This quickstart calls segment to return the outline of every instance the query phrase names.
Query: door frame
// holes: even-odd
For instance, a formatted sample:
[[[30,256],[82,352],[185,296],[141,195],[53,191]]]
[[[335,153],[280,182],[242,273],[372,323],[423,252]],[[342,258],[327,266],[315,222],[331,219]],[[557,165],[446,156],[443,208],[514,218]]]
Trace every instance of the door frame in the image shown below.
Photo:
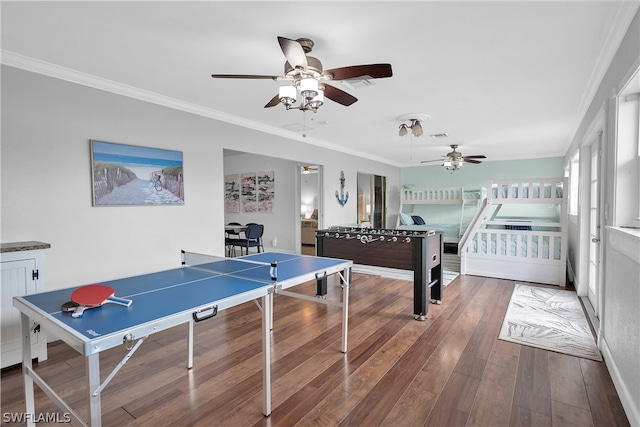
[[[603,241],[598,245],[597,282],[597,299],[595,307],[589,298],[589,280],[591,229],[590,225],[591,201],[591,174],[592,150],[595,146],[599,151],[598,178],[598,197],[600,201],[605,200],[603,192],[606,187],[606,176],[604,167],[606,163],[604,147],[606,144],[604,139],[606,135],[606,119],[607,110],[605,104],[599,111],[585,133],[580,148],[580,196],[579,211],[580,249],[579,281],[576,291],[581,298],[596,334],[598,343],[601,336],[601,325],[599,320],[602,316],[604,305],[603,280],[604,276],[603,249]],[[597,214],[597,227],[600,232],[600,239],[604,238],[603,234],[606,211],[601,202]]]
[[[587,243],[589,247],[587,275],[587,296],[595,312],[595,316],[599,319],[600,315],[599,298],[600,300],[600,284],[602,280],[602,246],[601,241],[603,228],[601,218],[600,220],[601,213],[600,209],[602,197],[601,192],[601,178],[602,164],[601,160],[602,152],[602,133],[598,131],[593,142],[590,146],[588,187],[590,193],[588,222],[588,236]],[[595,202],[593,199],[593,190],[594,176],[596,183],[596,187]],[[595,265],[595,277],[593,277],[592,272],[591,265]],[[595,280],[595,288],[592,292],[591,282]],[[597,243],[596,248],[593,247],[592,243]],[[594,166],[594,157],[597,163]],[[595,212],[594,218],[590,215]]]
[[[296,193],[295,200],[296,211],[295,219],[297,217],[295,234],[296,246],[298,253],[301,251],[302,244],[301,231],[301,221],[300,208],[302,204],[302,169],[305,167],[312,167],[317,168],[317,190],[318,218],[318,229],[322,229],[323,225],[324,217],[323,213],[324,195],[323,185],[324,181],[323,176],[324,171],[322,165],[315,163],[307,163],[297,162],[296,167],[295,188]]]

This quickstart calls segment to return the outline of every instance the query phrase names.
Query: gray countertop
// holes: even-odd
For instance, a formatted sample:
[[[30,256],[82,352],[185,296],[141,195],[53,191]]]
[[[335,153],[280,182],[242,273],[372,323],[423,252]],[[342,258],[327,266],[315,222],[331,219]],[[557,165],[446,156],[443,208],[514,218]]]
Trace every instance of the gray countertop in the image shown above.
[[[40,242],[36,241],[25,241],[21,242],[0,243],[0,253],[25,251],[43,249],[47,249],[52,246],[48,243]]]

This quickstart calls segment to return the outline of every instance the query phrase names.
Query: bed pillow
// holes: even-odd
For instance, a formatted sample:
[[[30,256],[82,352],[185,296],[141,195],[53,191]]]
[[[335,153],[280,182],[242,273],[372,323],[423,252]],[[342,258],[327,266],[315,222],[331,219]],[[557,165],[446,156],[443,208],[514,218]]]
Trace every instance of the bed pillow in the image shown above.
[[[424,220],[421,216],[416,215],[412,215],[414,216],[411,216],[414,224],[417,225],[425,225],[425,221]]]
[[[402,226],[403,225],[413,225],[414,223],[412,216],[408,214],[404,213],[400,213],[400,218]]]

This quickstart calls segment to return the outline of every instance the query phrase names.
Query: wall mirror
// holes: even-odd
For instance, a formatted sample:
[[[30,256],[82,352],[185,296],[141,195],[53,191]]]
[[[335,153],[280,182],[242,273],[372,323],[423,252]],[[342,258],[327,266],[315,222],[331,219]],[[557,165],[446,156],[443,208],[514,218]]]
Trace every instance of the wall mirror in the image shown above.
[[[357,177],[357,221],[359,225],[363,227],[386,228],[386,177],[382,176],[358,172]]]

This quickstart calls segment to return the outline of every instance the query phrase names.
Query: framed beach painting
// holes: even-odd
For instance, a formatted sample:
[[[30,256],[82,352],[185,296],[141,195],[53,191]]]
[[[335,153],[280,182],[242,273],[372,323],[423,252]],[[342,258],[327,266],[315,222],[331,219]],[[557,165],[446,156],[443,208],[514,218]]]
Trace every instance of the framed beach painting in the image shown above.
[[[183,154],[179,151],[167,150],[91,140],[91,156],[92,178],[93,206],[125,206],[148,205],[184,205]]]

